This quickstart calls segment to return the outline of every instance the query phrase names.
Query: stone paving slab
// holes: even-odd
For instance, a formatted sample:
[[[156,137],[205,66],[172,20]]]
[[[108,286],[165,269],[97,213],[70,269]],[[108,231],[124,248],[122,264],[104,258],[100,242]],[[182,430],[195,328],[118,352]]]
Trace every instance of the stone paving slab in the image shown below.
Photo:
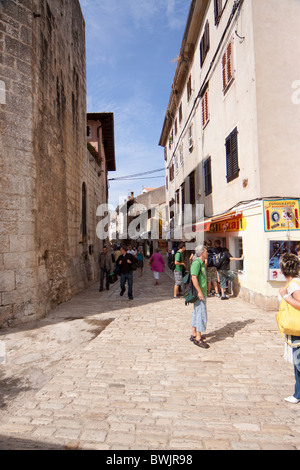
[[[293,393],[294,382],[292,366],[284,362],[282,340],[276,329],[274,313],[266,312],[235,298],[223,302],[216,298],[208,298],[208,350],[199,349],[189,341],[192,306],[184,306],[183,300],[172,300],[173,282],[169,272],[161,276],[161,284],[156,288],[148,267],[141,278],[134,272],[134,301],[119,296],[119,287],[116,283],[110,290],[99,293],[97,284],[53,311],[43,320],[17,328],[0,331],[0,340],[5,343],[6,363],[0,367],[0,449],[191,450],[266,450],[271,449],[295,450],[300,448],[299,406],[285,404],[284,397]]]

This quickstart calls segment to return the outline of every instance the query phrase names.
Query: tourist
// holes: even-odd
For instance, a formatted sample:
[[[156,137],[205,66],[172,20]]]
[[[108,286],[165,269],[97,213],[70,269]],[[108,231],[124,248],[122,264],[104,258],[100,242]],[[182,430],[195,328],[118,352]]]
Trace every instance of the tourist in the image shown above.
[[[174,288],[174,298],[179,298],[179,290],[182,285],[183,281],[183,270],[186,266],[183,260],[183,255],[185,251],[185,246],[183,242],[179,242],[179,248],[176,254],[175,255],[175,262],[174,279],[175,283]]]
[[[279,300],[284,299],[289,304],[299,311],[300,316],[300,259],[295,255],[290,253],[286,253],[281,256],[279,261],[281,270],[288,284],[279,290]],[[284,357],[287,362],[294,364],[295,384],[295,388],[294,395],[285,398],[285,401],[289,403],[296,404],[300,402],[300,347],[294,347],[294,348],[287,343],[285,343],[285,350]],[[288,336],[287,341],[291,344],[296,343],[300,343],[300,337],[294,336]]]
[[[165,267],[165,263],[159,248],[157,248],[155,253],[151,256],[150,261],[151,270],[154,272],[155,285],[158,285],[159,278],[159,274],[164,271]]]
[[[197,257],[192,263],[190,272],[192,277],[193,284],[198,294],[198,298],[194,304],[191,327],[192,325],[192,334],[190,340],[193,341],[196,346],[206,349],[210,347],[205,341],[206,337],[202,335],[206,332],[207,322],[207,312],[206,308],[207,288],[207,281],[205,263],[208,257],[207,249],[202,244],[196,247],[195,253]]]
[[[127,281],[128,284],[128,298],[133,301],[133,279],[132,264],[137,263],[137,259],[130,253],[128,253],[126,246],[121,246],[121,255],[118,259],[116,264],[120,267],[120,287],[121,289],[120,296],[123,296],[125,292],[125,287]]]
[[[100,270],[100,283],[99,292],[103,291],[104,276],[105,277],[106,275],[106,289],[109,290],[109,275],[112,270],[113,270],[113,266],[111,254],[108,250],[106,245],[104,245],[98,259]]]

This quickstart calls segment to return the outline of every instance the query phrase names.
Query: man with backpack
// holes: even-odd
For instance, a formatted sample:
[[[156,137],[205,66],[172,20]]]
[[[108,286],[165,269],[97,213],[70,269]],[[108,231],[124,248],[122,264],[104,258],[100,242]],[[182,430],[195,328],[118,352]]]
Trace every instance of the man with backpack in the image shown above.
[[[208,258],[208,252],[205,246],[200,245],[196,247],[195,252],[197,257],[192,263],[190,271],[192,279],[192,282],[198,294],[198,298],[194,304],[191,327],[192,325],[192,334],[190,340],[197,346],[206,349],[210,347],[204,340],[203,332],[205,333],[207,325],[207,312],[206,308],[207,288],[207,282],[205,262]]]
[[[185,244],[182,242],[180,242],[178,248],[179,248],[175,256],[175,260],[174,279],[175,283],[174,288],[174,298],[178,298],[179,294],[179,289],[182,285],[183,281],[183,270],[186,266],[183,260],[183,254],[185,250]]]
[[[212,240],[208,240],[204,242],[204,246],[206,247],[208,252],[207,269],[207,283],[208,297],[212,296],[211,289],[212,283],[214,287],[215,296],[220,297],[218,282],[218,277],[217,268],[215,267],[214,260],[218,252],[217,251],[212,245]]]

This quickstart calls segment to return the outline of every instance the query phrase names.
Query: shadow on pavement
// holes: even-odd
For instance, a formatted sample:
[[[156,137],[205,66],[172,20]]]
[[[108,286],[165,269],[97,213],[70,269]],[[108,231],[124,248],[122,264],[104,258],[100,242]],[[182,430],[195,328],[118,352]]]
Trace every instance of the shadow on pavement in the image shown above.
[[[212,344],[218,342],[222,341],[229,337],[234,337],[236,333],[244,328],[248,325],[256,322],[252,319],[248,319],[250,320],[241,321],[237,321],[229,323],[223,327],[219,329],[208,333],[204,335],[208,338],[208,343]]]

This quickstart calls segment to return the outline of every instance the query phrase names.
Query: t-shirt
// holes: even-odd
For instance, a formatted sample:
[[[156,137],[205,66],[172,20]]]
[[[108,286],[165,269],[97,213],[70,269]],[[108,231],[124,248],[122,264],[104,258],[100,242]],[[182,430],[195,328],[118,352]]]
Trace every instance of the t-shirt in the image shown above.
[[[175,255],[175,261],[182,263],[183,262],[182,259],[182,253],[178,251]],[[175,265],[175,271],[178,272],[182,272],[182,270],[183,266],[181,265]]]
[[[289,285],[287,289],[288,294],[291,295],[296,291],[300,290],[300,278],[294,278],[290,284]],[[279,293],[278,298],[280,302],[282,299],[281,295]]]
[[[200,287],[204,297],[207,297],[207,280],[205,264],[203,261],[198,258],[192,263],[190,273],[193,276],[197,276],[199,284]]]
[[[233,256],[227,251],[223,251],[221,255],[222,257],[222,263],[220,268],[219,269],[226,271],[230,269],[230,258]]]

